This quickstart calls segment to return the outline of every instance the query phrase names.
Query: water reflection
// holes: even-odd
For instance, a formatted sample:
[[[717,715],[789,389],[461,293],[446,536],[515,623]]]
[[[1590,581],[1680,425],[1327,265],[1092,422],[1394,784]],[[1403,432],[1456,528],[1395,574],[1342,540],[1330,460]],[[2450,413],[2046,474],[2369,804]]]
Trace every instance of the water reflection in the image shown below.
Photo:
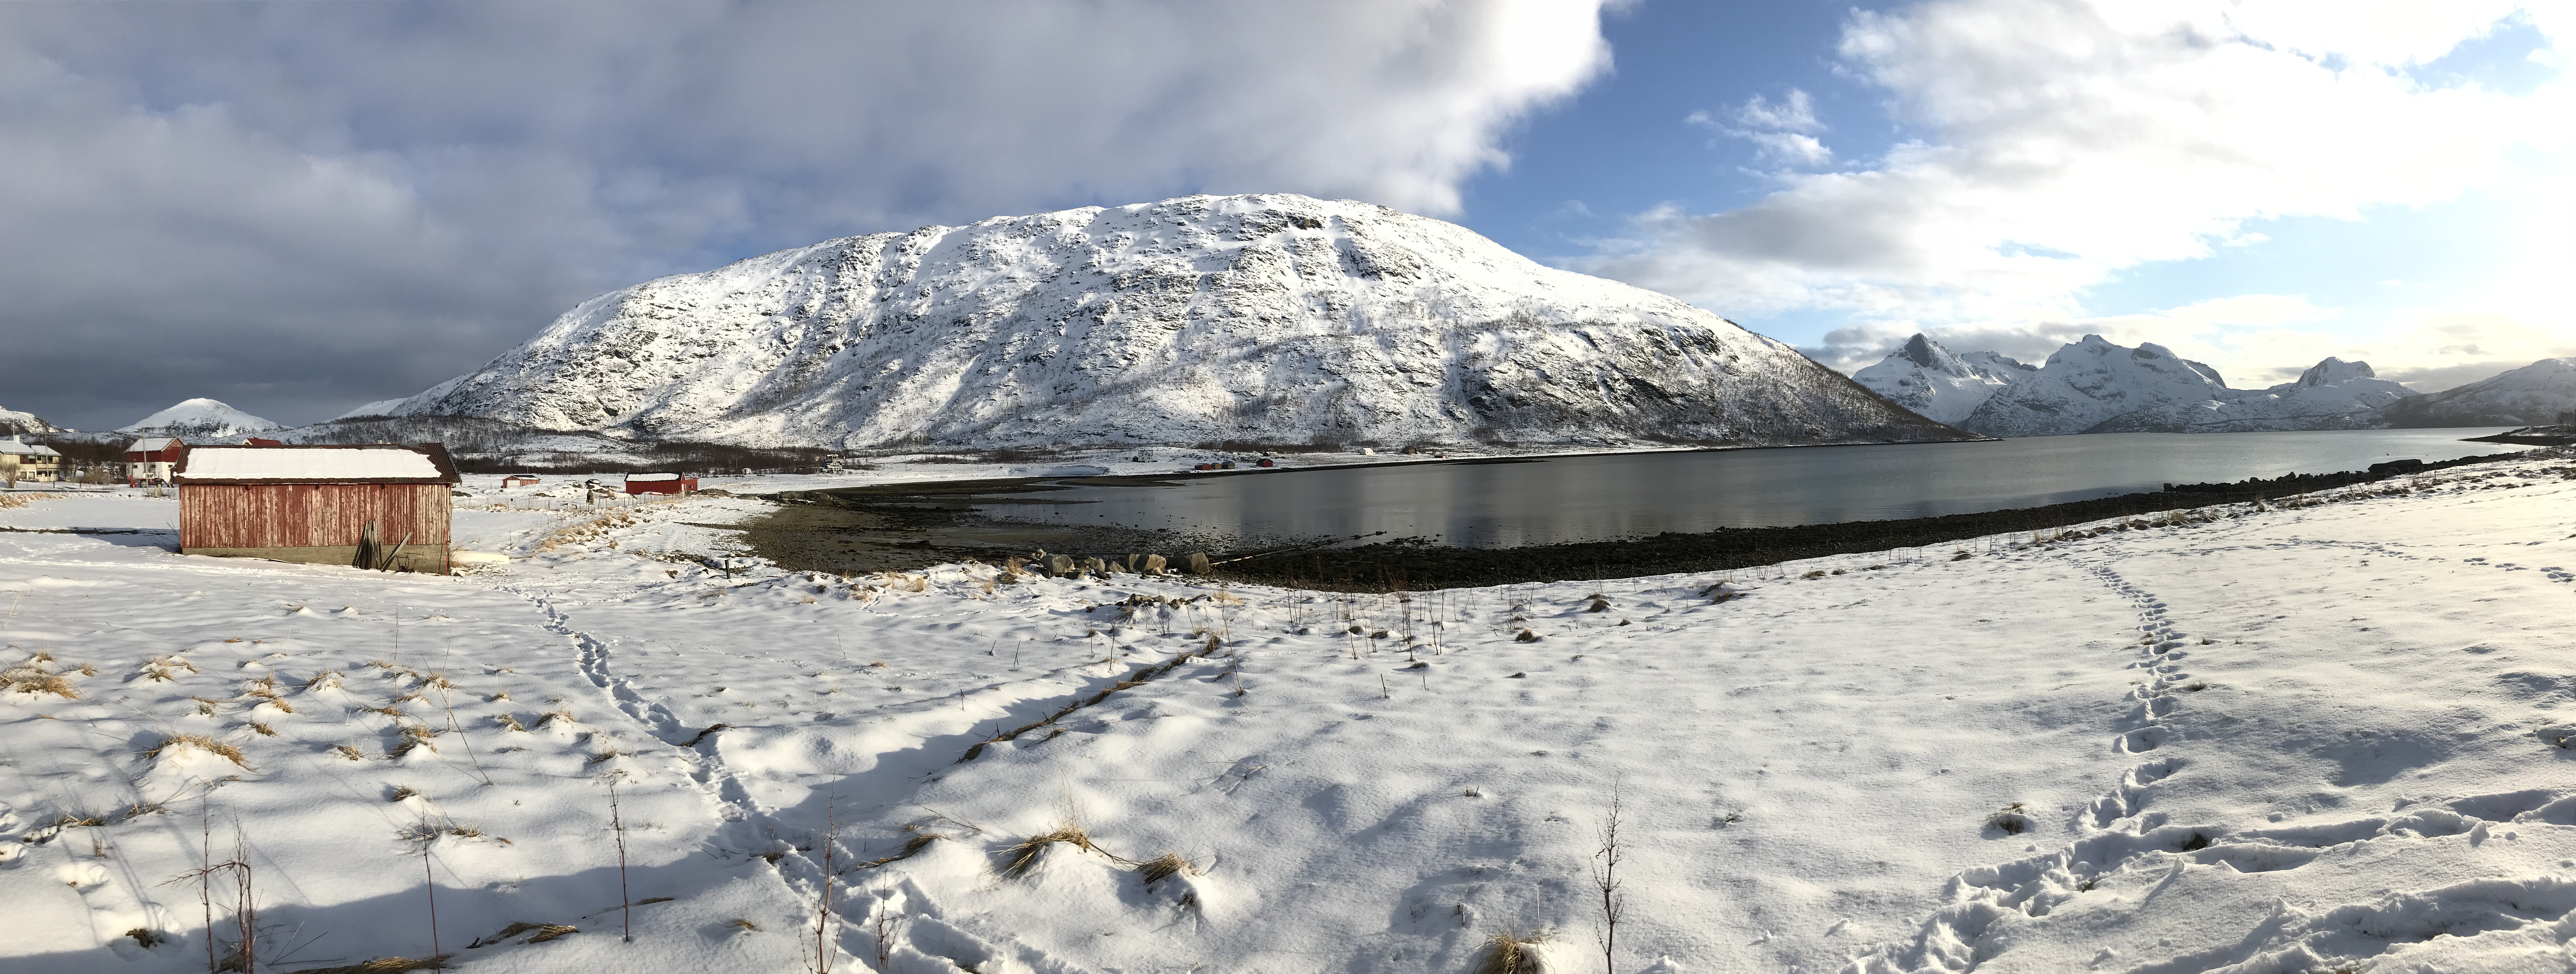
[[[2461,442],[2502,428],[2285,433],[2088,435],[1961,443],[1588,456],[1513,463],[1438,464],[1186,478],[1171,486],[1084,486],[1046,495],[1047,504],[987,507],[996,516],[1077,524],[1202,530],[1228,535],[1246,544],[1383,531],[1394,537],[1423,536],[1466,547],[1503,547],[1742,527],[1777,526],[1946,515],[2066,502],[2158,489],[2166,482],[2212,482],[2358,469],[2397,458],[2435,460],[2527,449],[2503,444]]]

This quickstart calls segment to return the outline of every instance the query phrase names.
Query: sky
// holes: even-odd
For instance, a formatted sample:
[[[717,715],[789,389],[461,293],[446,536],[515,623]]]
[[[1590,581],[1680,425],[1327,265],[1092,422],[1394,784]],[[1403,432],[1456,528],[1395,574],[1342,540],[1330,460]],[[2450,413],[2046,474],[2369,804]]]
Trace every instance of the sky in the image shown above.
[[[1866,4],[1652,0],[963,0],[959,3],[516,0],[448,3],[0,3],[0,389],[0,405],[87,430],[124,425],[180,399],[205,395],[292,425],[412,393],[483,364],[585,298],[628,284],[838,236],[1205,192],[1285,192],[1368,200],[1461,223],[1538,260],[1675,294],[1847,371],[1872,363],[1912,333],[2034,361],[2084,334],[2167,345],[2247,388],[2282,381],[2331,354],[2430,392],[2576,349],[2566,285],[2576,261],[2576,150],[2565,46],[2576,12],[2567,2],[1937,0]]]

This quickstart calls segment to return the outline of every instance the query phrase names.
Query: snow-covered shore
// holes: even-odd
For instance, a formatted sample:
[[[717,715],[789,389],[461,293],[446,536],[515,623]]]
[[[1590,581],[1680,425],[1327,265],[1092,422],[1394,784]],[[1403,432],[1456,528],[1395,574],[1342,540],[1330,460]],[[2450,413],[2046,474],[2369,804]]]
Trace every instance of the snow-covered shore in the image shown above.
[[[1553,970],[1599,966],[1591,867],[1615,788],[1627,858],[1615,970],[2204,971],[2564,969],[2576,930],[2575,622],[2576,467],[2565,450],[2180,520],[1715,574],[1355,598],[1162,579],[1000,581],[992,565],[853,579],[741,567],[721,526],[767,506],[724,496],[589,507],[521,492],[459,499],[459,546],[513,557],[454,579],[179,556],[166,551],[172,501],[105,492],[0,509],[0,528],[146,530],[127,534],[0,533],[0,659],[16,688],[0,694],[0,904],[15,921],[0,970],[183,972],[206,963],[197,885],[169,880],[242,848],[258,887],[261,967],[281,971],[432,954],[432,936],[458,970],[785,970],[811,966],[827,861],[838,971],[1468,971],[1492,933],[1546,933]],[[1076,823],[1094,848],[1047,843],[1015,871],[1015,845]],[[1190,868],[1148,884],[1138,866],[1170,852]],[[539,943],[544,927],[468,948],[519,922],[577,928]],[[234,930],[219,886],[215,933]]]

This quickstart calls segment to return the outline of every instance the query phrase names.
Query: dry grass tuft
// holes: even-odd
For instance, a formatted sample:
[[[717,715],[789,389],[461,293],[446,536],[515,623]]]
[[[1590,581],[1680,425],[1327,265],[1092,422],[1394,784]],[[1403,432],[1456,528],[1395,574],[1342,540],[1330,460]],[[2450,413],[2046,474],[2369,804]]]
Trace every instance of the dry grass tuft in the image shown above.
[[[148,928],[138,927],[128,931],[125,936],[136,940],[139,945],[147,949],[161,942],[163,938],[158,934]]]
[[[239,766],[247,767],[245,757],[239,749],[232,745],[198,734],[181,734],[165,738],[163,742],[144,752],[143,756],[148,759],[156,759],[167,753],[189,748],[200,750],[223,758]]]
[[[507,702],[512,699],[505,689],[501,691],[496,691],[487,698],[487,702]]]
[[[17,493],[15,494],[0,494],[0,510],[14,509],[26,506],[35,501],[61,498],[66,495],[51,493]]]
[[[559,721],[568,724],[572,724],[578,722],[568,709],[559,709],[542,714],[535,726],[542,727],[551,725]]]
[[[6,677],[9,691],[30,694],[42,693],[53,694],[65,699],[80,699],[80,692],[65,676],[35,671],[12,670]]]
[[[897,853],[860,864],[859,868],[875,868],[911,857],[929,846],[933,842],[946,838],[943,834],[925,832],[914,835]]]
[[[358,761],[363,759],[363,755],[357,748],[347,745],[338,745],[331,748],[332,752],[352,761]]]
[[[1483,960],[1476,969],[1476,974],[1535,974],[1539,969],[1539,962],[1530,947],[1546,942],[1545,935],[1505,931],[1490,935],[1486,942],[1488,950]]]
[[[392,802],[400,802],[418,794],[414,789],[404,785],[394,785],[388,794],[387,801]]]
[[[523,942],[529,944],[547,942],[578,932],[577,928],[567,925],[514,922],[495,934],[475,941],[469,945],[469,949],[498,944],[525,933],[536,933]]]
[[[335,967],[306,969],[298,974],[398,974],[418,970],[442,970],[446,968],[445,962],[453,954],[444,954],[429,958],[411,958],[393,957],[379,958],[357,964]]]
[[[218,705],[224,702],[223,700],[192,695],[188,698],[197,703],[196,711],[197,715],[206,716],[216,716]]]
[[[329,669],[316,675],[303,684],[303,691],[310,692],[321,689],[343,689],[342,678],[344,674],[341,670]]]
[[[505,713],[493,718],[507,730],[518,732],[526,732],[527,728],[520,724],[514,714]]]
[[[760,926],[752,920],[746,919],[738,919],[732,922],[732,925],[747,931],[758,932],[762,930]]]
[[[278,736],[273,728],[264,723],[253,721],[246,724],[255,732],[262,736],[273,737]]]
[[[1030,837],[1011,847],[1011,857],[1004,870],[1006,875],[1015,877],[1023,875],[1036,864],[1040,855],[1047,846],[1059,843],[1068,844],[1085,851],[1096,852],[1114,859],[1118,859],[1094,845],[1084,828],[1077,822],[1068,822],[1052,831]]]
[[[1532,630],[1524,628],[1514,637],[1514,641],[1524,643],[1529,643],[1539,641],[1541,637],[1536,634]]]
[[[359,708],[360,712],[380,714],[398,720],[410,716],[396,704],[390,703],[382,707],[374,708]]]
[[[1175,875],[1196,875],[1195,867],[1176,853],[1167,853],[1141,864],[1136,868],[1144,884],[1148,886]]]
[[[612,747],[591,755],[586,761],[585,764],[596,764],[610,761],[627,753]]]

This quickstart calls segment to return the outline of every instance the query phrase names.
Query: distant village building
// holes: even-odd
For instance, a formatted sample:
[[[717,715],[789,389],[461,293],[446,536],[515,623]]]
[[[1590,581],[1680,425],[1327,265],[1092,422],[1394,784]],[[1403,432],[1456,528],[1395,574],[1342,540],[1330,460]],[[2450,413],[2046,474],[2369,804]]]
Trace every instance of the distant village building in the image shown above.
[[[185,442],[175,437],[149,437],[140,439],[127,446],[124,456],[125,474],[130,486],[162,485],[170,483],[174,468],[189,447]]]
[[[698,479],[678,473],[636,473],[627,475],[625,479],[626,494],[635,495],[652,493],[667,494],[685,494],[698,489]]]
[[[61,479],[62,457],[52,448],[39,444],[25,444],[19,435],[12,435],[7,441],[0,441],[0,482],[57,482]]]
[[[179,488],[181,553],[448,574],[452,491],[460,479],[442,444],[413,445],[201,446],[184,451],[173,476]]]
[[[541,478],[530,475],[510,475],[503,478],[502,484],[503,488],[513,488],[521,486],[532,486],[541,482]]]

